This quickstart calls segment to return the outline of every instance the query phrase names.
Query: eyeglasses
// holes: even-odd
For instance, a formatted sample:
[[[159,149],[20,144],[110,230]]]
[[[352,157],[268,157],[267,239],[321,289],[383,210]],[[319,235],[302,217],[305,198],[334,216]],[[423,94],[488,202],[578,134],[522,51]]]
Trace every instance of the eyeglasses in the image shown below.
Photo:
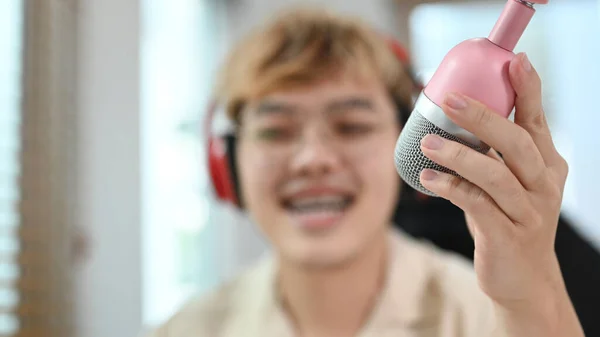
[[[237,132],[239,142],[245,142],[260,153],[266,159],[278,162],[288,160],[305,150],[320,151],[327,155],[340,156],[348,160],[368,160],[369,156],[377,152],[385,142],[394,142],[399,132],[395,116],[386,116],[380,111],[364,111],[357,109],[338,113],[278,113],[262,116],[255,114],[245,120]]]

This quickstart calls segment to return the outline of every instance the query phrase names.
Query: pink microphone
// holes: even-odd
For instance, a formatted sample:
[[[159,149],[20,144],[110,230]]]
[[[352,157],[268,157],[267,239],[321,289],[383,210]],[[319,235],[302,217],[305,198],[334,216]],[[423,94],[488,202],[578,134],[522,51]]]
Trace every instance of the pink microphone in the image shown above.
[[[457,45],[446,55],[438,69],[417,100],[414,109],[397,142],[395,150],[395,163],[398,173],[405,182],[415,189],[430,196],[437,196],[421,185],[419,177],[422,170],[426,168],[457,175],[454,171],[439,165],[424,156],[420,148],[421,139],[428,134],[434,134],[466,145],[482,153],[486,153],[491,148],[472,134],[456,125],[446,116],[441,108],[446,92],[459,92],[481,102],[507,119],[514,107],[515,93],[510,82],[508,69],[510,62],[515,55],[513,50],[529,23],[535,12],[533,3],[547,4],[549,0],[533,0],[529,1],[509,0],[502,13],[488,37],[467,40]]]

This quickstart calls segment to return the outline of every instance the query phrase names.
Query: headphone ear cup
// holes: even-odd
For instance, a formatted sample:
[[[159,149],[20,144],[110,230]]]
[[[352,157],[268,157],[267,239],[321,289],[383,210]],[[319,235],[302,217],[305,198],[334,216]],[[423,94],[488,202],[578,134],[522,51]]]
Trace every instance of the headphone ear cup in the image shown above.
[[[232,180],[230,176],[230,161],[228,157],[229,150],[226,138],[216,137],[211,137],[208,142],[208,164],[209,172],[213,187],[218,199],[223,201],[230,202],[236,205],[238,204]]]

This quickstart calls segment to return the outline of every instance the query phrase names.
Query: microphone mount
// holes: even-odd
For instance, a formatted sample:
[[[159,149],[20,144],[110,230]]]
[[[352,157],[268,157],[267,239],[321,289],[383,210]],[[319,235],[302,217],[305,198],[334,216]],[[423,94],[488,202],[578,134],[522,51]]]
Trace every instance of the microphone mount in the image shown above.
[[[520,3],[521,3],[526,6],[530,8],[534,8],[534,3],[529,1],[521,0],[515,0]]]
[[[547,0],[536,0],[532,1],[528,0],[508,0],[501,14],[489,35],[488,38],[491,42],[504,49],[512,52],[527,27],[535,12],[534,5],[539,4],[547,3]]]

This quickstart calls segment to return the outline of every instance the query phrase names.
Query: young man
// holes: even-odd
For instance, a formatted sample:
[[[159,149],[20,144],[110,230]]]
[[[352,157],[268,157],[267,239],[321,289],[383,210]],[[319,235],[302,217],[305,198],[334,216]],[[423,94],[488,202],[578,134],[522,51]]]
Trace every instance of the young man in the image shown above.
[[[468,262],[391,229],[390,223],[401,185],[393,160],[395,143],[402,127],[401,106],[411,106],[411,81],[383,38],[361,22],[320,11],[295,11],[277,18],[239,44],[227,61],[217,94],[236,126],[236,159],[243,205],[273,246],[274,254],[234,280],[201,299],[193,301],[156,331],[156,337],[209,337],[362,336],[479,337],[483,336],[542,337],[583,336],[563,283],[554,252],[554,238],[567,171],[566,163],[554,148],[542,110],[540,79],[523,54],[510,64],[510,76],[518,96],[515,123],[506,120],[465,96],[449,95],[443,108],[450,118],[504,154],[502,160],[494,152],[483,156],[465,147],[430,136],[424,139],[421,150],[435,161],[458,172],[468,181],[432,171],[422,172],[423,185],[465,210],[475,242],[475,272]]]

